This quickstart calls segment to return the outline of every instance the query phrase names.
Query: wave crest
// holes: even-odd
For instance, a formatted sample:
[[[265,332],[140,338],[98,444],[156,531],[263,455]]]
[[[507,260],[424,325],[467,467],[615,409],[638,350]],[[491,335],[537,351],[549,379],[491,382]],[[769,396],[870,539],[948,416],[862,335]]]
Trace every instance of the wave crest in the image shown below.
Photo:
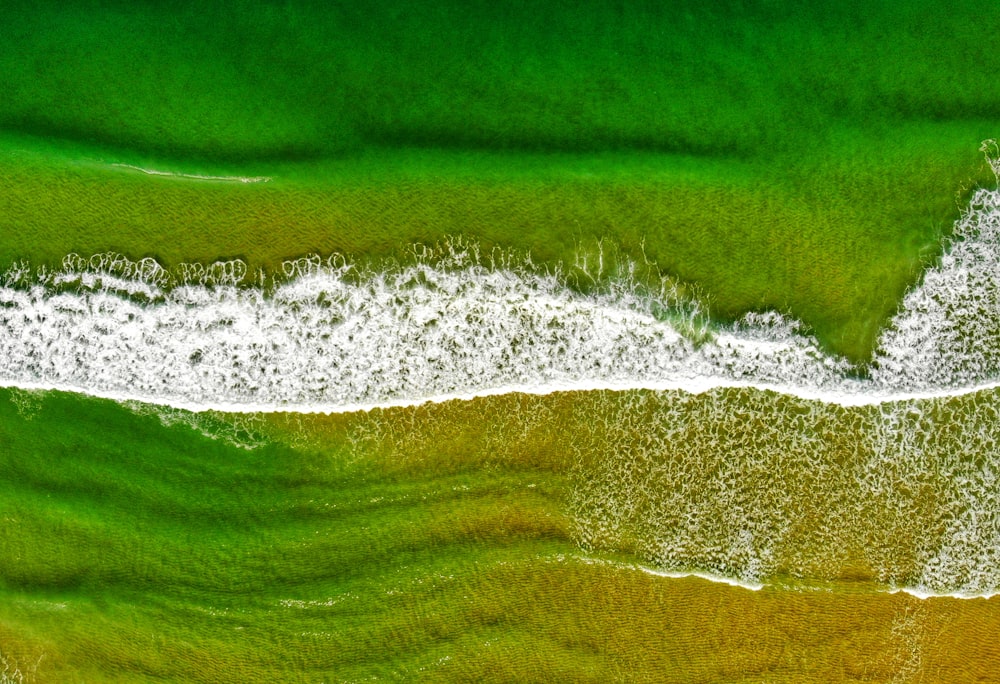
[[[703,304],[676,280],[640,278],[640,265],[622,262],[606,270],[603,250],[569,269],[535,266],[528,257],[459,240],[411,247],[412,263],[387,262],[362,269],[338,254],[324,259],[314,255],[284,262],[280,274],[269,281],[238,260],[182,265],[170,272],[151,258],[132,261],[113,253],[65,257],[61,271],[33,270],[17,263],[3,276],[0,293],[0,384],[33,388],[57,388],[196,409],[338,411],[512,391],[546,392],[561,389],[683,389],[694,392],[722,386],[751,386],[849,405],[968,391],[997,383],[1000,369],[1000,192],[980,189],[958,223],[950,250],[905,298],[901,310],[882,335],[867,381],[858,379],[848,361],[826,354],[798,322],[776,313],[750,313],[733,325],[709,327]],[[569,286],[573,275],[593,281],[586,294]]]

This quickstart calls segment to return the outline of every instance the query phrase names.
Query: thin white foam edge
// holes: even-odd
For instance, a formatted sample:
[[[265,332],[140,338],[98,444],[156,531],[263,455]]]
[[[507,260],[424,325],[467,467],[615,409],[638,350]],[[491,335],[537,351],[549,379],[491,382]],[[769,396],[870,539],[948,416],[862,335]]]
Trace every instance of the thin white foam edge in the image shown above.
[[[575,558],[587,564],[596,564],[607,565],[621,569],[636,570],[653,576],[675,579],[694,577],[716,583],[740,588],[752,591],[758,591],[764,588],[768,584],[748,582],[729,577],[705,572],[693,571],[671,571],[661,570],[645,566],[607,560],[578,556]],[[921,600],[932,598],[949,598],[965,600],[978,599],[989,599],[1000,594],[1000,591],[988,593],[937,592],[922,590],[910,587],[898,587],[889,589],[879,589],[879,593],[895,594],[904,593]]]
[[[664,571],[637,565],[633,566],[626,566],[621,567],[630,567],[652,575],[677,579],[689,577],[694,577],[713,582],[754,591],[759,591],[768,585],[760,583],[750,583],[728,577],[702,572]],[[879,589],[879,593],[895,594],[902,593],[909,595],[921,600],[933,598],[948,598],[964,600],[979,599],[989,599],[1000,594],[1000,592],[967,593],[959,592],[935,592],[909,587],[899,587],[888,589]]]
[[[581,556],[571,556],[575,559],[589,565],[603,565],[621,569],[638,571],[659,577],[678,579],[693,577],[754,591],[760,590],[767,585],[746,582],[715,574],[696,571],[669,571],[650,568],[645,566],[610,560]]]
[[[467,393],[448,393],[421,397],[390,399],[369,403],[319,404],[233,402],[220,401],[210,402],[187,401],[180,399],[95,389],[60,383],[28,382],[0,378],[0,387],[34,391],[62,391],[121,402],[134,401],[195,412],[333,414],[363,412],[379,409],[416,407],[425,404],[512,394],[546,395],[561,392],[650,390],[655,391],[682,391],[695,395],[722,388],[749,388],[847,407],[869,406],[900,402],[958,397],[1000,388],[1000,380],[958,388],[908,393],[886,393],[863,391],[860,385],[858,393],[829,391],[784,385],[735,381],[723,378],[708,377],[669,381],[629,381],[621,382],[587,381],[513,385],[479,390]]]
[[[243,183],[250,183],[267,182],[272,179],[268,177],[217,176],[211,175],[190,174],[161,171],[123,163],[112,163],[111,166],[133,170],[149,175],[215,181],[235,181]]]
[[[691,577],[702,579],[712,582],[741,588],[752,591],[759,591],[767,585],[760,583],[751,583],[723,576],[708,573],[693,571],[667,571],[659,570],[642,566],[632,566],[636,569],[650,575],[675,579],[679,579]]]
[[[976,593],[950,592],[952,593],[927,591],[911,587],[900,587],[891,589],[885,590],[884,593],[893,594],[904,593],[919,599],[924,600],[931,598],[949,598],[965,600],[980,599],[990,599],[995,596],[1000,595],[1000,591]]]

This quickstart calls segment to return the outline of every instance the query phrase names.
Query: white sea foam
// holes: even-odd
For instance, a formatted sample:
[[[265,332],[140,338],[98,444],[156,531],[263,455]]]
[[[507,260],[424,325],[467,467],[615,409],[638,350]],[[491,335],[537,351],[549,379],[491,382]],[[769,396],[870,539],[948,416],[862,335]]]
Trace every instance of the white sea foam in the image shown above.
[[[636,571],[655,576],[674,579],[695,578],[711,582],[753,591],[758,591],[764,588],[766,584],[753,582],[743,582],[733,578],[715,574],[697,571],[667,571],[640,565],[604,559],[581,556],[576,556],[575,559],[588,565],[603,565],[623,570]]]
[[[27,283],[22,272],[13,273],[0,293],[0,381],[9,386],[68,389],[116,398],[167,404],[191,409],[337,411],[495,393],[499,391],[647,387],[705,388],[744,384],[858,395],[844,361],[822,355],[814,341],[797,333],[796,324],[776,314],[754,315],[699,347],[672,324],[654,317],[650,296],[623,288],[589,297],[572,292],[557,276],[479,265],[466,251],[456,250],[439,261],[360,275],[342,263],[322,265],[307,260],[286,265],[293,277],[267,293],[260,288],[240,287],[246,268],[229,262],[186,275],[187,283],[164,288],[162,273],[149,264],[134,265],[112,256],[95,261],[68,257],[63,269]]]
[[[851,408],[753,392],[728,391],[703,395],[642,393],[588,395],[576,416],[559,415],[571,434],[558,444],[571,455],[569,508],[576,538],[585,550],[627,549],[658,570],[686,574],[690,568],[746,584],[763,584],[782,574],[802,585],[831,583],[860,571],[882,587],[898,588],[916,596],[991,596],[1000,591],[1000,500],[998,496],[1000,404],[995,396],[978,395],[957,400],[906,402]],[[559,424],[541,428],[558,435]]]
[[[969,210],[957,224],[953,241],[938,266],[927,271],[920,286],[911,290],[904,299],[900,311],[882,336],[873,367],[872,377],[876,385],[904,390],[929,391],[954,388],[992,381],[1000,375],[1000,192],[981,190],[974,195]]]
[[[950,251],[907,296],[899,313],[882,337],[869,380],[857,380],[845,360],[826,354],[794,321],[775,313],[753,314],[697,344],[673,318],[653,314],[692,303],[660,300],[635,288],[621,287],[588,296],[571,291],[559,277],[524,268],[483,266],[466,247],[454,248],[438,259],[361,275],[341,261],[306,259],[286,263],[287,280],[269,290],[245,285],[248,270],[241,261],[186,266],[174,277],[149,258],[137,263],[106,254],[86,260],[71,254],[60,271],[39,274],[34,280],[21,268],[10,271],[0,292],[0,384],[33,389],[64,389],[123,400],[137,400],[196,410],[337,412],[518,391],[540,393],[561,390],[648,388],[702,392],[716,387],[749,386],[828,402],[853,405],[962,393],[996,386],[1000,378],[1000,259],[1000,193],[981,189],[957,227]]]
[[[721,584],[750,591],[759,591],[771,585],[761,582],[750,582],[723,575],[697,571],[668,571],[637,564],[582,556],[576,556],[575,559],[588,565],[603,565],[623,570],[640,572],[658,577],[673,579],[697,578],[716,584]],[[933,591],[907,587],[883,589],[883,593],[894,594],[903,593],[922,600],[933,598],[950,598],[966,600],[991,598],[1000,592],[984,592],[978,593]],[[798,583],[788,587],[794,591],[832,591],[832,587],[802,583]],[[562,556],[558,560],[565,560]]]
[[[914,597],[923,600],[931,598],[948,598],[965,600],[980,599],[989,599],[1000,594],[1000,591],[981,592],[977,593],[940,591],[938,592],[908,587],[889,589],[884,592],[891,594],[903,593]]]
[[[231,182],[250,183],[268,182],[272,178],[263,176],[257,177],[229,176],[190,174],[175,172],[170,172],[121,163],[113,163],[111,166],[137,171],[147,175],[180,178],[197,180]]]
[[[760,582],[749,582],[723,575],[697,571],[667,571],[636,564],[584,557],[577,558],[585,564],[601,564],[623,570],[637,571],[658,577],[673,579],[698,578],[716,584],[721,584],[750,591],[759,591],[770,585]],[[937,592],[907,587],[882,590],[886,593],[891,594],[903,593],[922,600],[930,598],[953,598],[966,600],[992,598],[997,592],[987,593]],[[795,584],[791,590],[798,591],[831,591],[831,587],[813,586],[806,584]]]

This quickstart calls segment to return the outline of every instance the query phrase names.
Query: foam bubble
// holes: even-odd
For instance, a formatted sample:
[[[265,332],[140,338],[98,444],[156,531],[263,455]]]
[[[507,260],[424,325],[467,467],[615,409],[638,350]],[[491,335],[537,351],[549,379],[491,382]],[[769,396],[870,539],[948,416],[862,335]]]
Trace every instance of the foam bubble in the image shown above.
[[[722,390],[703,395],[640,393],[590,395],[574,419],[564,446],[573,454],[571,509],[578,541],[584,549],[629,551],[661,571],[686,574],[694,570],[752,585],[788,578],[795,584],[863,579],[889,589],[901,589],[918,596],[988,596],[1000,592],[1000,504],[997,500],[1000,405],[996,394],[850,408],[745,390]]]

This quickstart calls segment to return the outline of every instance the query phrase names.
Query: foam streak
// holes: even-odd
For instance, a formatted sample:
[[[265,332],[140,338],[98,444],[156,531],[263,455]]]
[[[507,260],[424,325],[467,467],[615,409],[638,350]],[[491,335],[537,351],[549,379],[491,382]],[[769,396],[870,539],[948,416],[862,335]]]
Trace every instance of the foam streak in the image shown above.
[[[272,179],[269,177],[251,177],[190,174],[162,171],[121,163],[113,163],[112,166],[137,171],[147,175],[213,181],[231,182],[252,183],[267,182]]]

